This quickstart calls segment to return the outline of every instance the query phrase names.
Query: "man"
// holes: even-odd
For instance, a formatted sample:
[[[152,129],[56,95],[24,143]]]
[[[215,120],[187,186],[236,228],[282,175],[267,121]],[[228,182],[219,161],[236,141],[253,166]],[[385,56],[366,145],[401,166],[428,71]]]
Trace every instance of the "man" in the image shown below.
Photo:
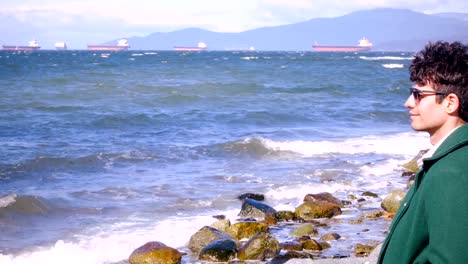
[[[416,54],[410,67],[410,80],[415,84],[410,90],[411,94],[405,103],[410,115],[411,125],[415,131],[428,131],[433,148],[425,155],[421,169],[417,172],[414,184],[408,192],[393,220],[392,224],[379,256],[378,263],[468,263],[468,127],[466,123],[468,119],[468,46],[457,42],[450,43],[440,42],[430,43],[420,52]]]

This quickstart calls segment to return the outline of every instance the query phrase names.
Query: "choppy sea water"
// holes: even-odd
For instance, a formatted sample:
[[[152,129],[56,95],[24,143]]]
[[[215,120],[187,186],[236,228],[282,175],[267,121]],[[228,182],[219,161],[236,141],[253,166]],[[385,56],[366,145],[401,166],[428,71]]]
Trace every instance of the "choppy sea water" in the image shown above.
[[[428,146],[427,135],[413,132],[403,104],[408,94],[408,68],[412,54],[375,52],[355,54],[296,52],[220,52],[129,51],[123,52],[59,51],[19,52],[0,51],[0,263],[114,263],[126,260],[133,250],[149,241],[159,241],[185,252],[190,236],[215,220],[212,216],[222,214],[234,221],[241,205],[236,196],[249,192],[266,194],[266,203],[278,210],[293,210],[308,193],[329,192],[342,199],[368,190],[383,196],[390,190],[404,187],[407,181],[401,177],[401,165]],[[331,245],[333,249],[347,255],[355,241],[384,239],[386,223],[378,224],[368,221],[369,232],[361,232],[363,226],[341,225],[343,238]],[[273,230],[280,240],[289,240],[288,229]],[[370,199],[366,206],[370,209],[379,208],[381,199]],[[352,208],[335,221],[345,221],[353,216]],[[184,256],[183,263],[193,263],[193,259]]]

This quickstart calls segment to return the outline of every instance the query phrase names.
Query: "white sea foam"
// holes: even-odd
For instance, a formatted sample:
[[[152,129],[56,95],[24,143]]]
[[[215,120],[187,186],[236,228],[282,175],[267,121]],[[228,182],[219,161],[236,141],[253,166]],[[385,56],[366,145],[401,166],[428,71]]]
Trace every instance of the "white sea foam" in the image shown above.
[[[274,204],[274,208],[277,210],[290,210],[294,211],[294,208],[298,206],[306,195],[312,193],[328,192],[331,193],[344,192],[348,192],[356,188],[350,184],[336,183],[306,183],[296,186],[282,186],[278,188],[271,189],[265,193],[266,199]],[[289,201],[285,204],[284,201]]]
[[[383,56],[375,57],[361,56],[358,58],[365,60],[371,61],[382,60],[410,60],[414,58],[412,57],[408,57],[390,56]]]
[[[333,153],[348,154],[357,154],[372,153],[398,155],[415,155],[422,149],[428,149],[430,146],[426,133],[420,133],[406,132],[408,133],[403,133],[386,136],[367,136],[359,138],[353,138],[340,141],[275,141],[268,139],[262,139],[263,144],[268,148],[278,151],[291,151],[306,156],[320,155]]]
[[[401,166],[402,162],[401,160],[394,159],[390,159],[381,163],[375,164],[369,164],[363,165],[360,169],[360,174],[366,176],[382,176],[387,175],[395,171],[395,169]]]
[[[256,60],[260,58],[256,56],[244,56],[246,57],[241,57],[242,60]]]
[[[405,66],[402,64],[383,64],[381,65],[385,68],[402,68]]]
[[[10,194],[8,195],[0,196],[0,208],[6,207],[11,204],[15,202],[17,197],[16,194]]]
[[[169,219],[157,222],[152,226],[139,225],[142,227],[135,229],[134,223],[130,224],[121,223],[94,233],[90,236],[85,235],[77,236],[76,242],[58,240],[53,246],[15,256],[13,255],[4,255],[0,254],[0,263],[5,264],[24,264],[37,263],[60,264],[97,264],[117,262],[127,259],[135,249],[151,241],[156,241],[161,242],[170,247],[178,249],[182,251],[186,251],[186,247],[191,235],[204,226],[209,225],[216,221],[211,215]],[[238,209],[222,213],[229,219],[235,219]],[[132,231],[127,227],[133,227]],[[143,220],[147,223],[147,218]]]

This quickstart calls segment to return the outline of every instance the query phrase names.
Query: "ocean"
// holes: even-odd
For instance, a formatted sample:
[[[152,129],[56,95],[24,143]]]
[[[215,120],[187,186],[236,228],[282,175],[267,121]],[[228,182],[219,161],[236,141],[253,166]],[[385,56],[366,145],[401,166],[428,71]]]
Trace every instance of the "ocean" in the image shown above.
[[[329,192],[342,200],[368,190],[381,196],[367,201],[366,209],[379,209],[381,200],[390,190],[405,188],[407,179],[401,177],[401,165],[429,146],[428,135],[412,131],[404,104],[410,86],[408,69],[413,53],[400,52],[337,53],[237,51],[180,52],[172,51],[125,51],[121,52],[65,51],[44,51],[33,52],[0,51],[0,263],[75,263],[80,264],[125,263],[133,250],[150,241],[158,241],[184,252],[191,235],[215,221],[212,215],[225,215],[234,223],[242,205],[237,196],[246,193],[265,194],[265,203],[279,210],[294,210],[308,193]],[[362,226],[341,224],[341,239],[331,245],[343,255],[350,254],[357,240],[383,240],[390,221],[369,222],[368,232],[361,232]],[[280,241],[289,239],[287,230],[273,230]],[[351,208],[336,220],[347,221],[358,208]],[[182,263],[196,263],[194,259],[184,255]]]

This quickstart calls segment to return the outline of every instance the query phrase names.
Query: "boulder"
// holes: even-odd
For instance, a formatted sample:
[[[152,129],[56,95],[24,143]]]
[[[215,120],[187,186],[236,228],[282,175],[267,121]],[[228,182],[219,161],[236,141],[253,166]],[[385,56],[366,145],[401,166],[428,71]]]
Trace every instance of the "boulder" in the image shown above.
[[[378,194],[368,191],[363,192],[361,195],[364,196],[372,197],[377,198],[379,197]]]
[[[328,233],[324,235],[319,239],[323,240],[328,241],[334,240],[338,240],[341,236],[337,233]]]
[[[277,212],[276,211],[275,209],[265,204],[255,200],[251,199],[245,199],[243,202],[241,210],[239,214],[237,214],[241,217],[248,218],[261,219],[265,219],[266,215],[273,215]]]
[[[211,227],[213,227],[225,233],[231,224],[230,220],[228,219],[221,219],[216,221],[211,224]]]
[[[223,232],[215,228],[209,226],[205,226],[191,236],[188,247],[191,251],[195,253],[199,253],[201,249],[208,245],[209,244],[213,241],[221,238],[232,239],[232,237],[226,233]]]
[[[341,200],[335,197],[331,194],[327,192],[321,192],[323,193],[312,194],[308,194],[305,196],[303,201],[306,202],[312,202],[323,201],[331,203],[336,205],[341,208],[342,206],[343,208],[343,204]]]
[[[261,231],[268,231],[269,229],[268,225],[266,223],[260,222],[239,222],[232,225],[228,228],[227,233],[231,235],[233,237],[239,240],[244,239],[244,238],[248,239],[252,238],[255,234]]]
[[[131,254],[129,258],[129,264],[147,264],[149,263],[154,264],[177,264],[181,263],[182,254],[177,250],[167,246],[160,242],[149,242],[138,248],[134,250]]]
[[[317,241],[313,239],[310,239],[303,242],[302,243],[303,249],[306,250],[318,250],[318,251],[322,250],[322,248],[321,244]]]
[[[199,255],[199,259],[203,261],[214,262],[228,262],[232,260],[236,257],[237,247],[236,242],[231,239],[221,238],[222,239],[215,240],[206,246],[201,250]]]
[[[402,190],[392,190],[383,200],[381,204],[381,207],[388,212],[395,213],[398,209],[400,205],[406,194],[406,192]]]
[[[300,251],[304,248],[302,248],[302,243],[300,243],[296,241],[288,241],[280,243],[281,249],[286,250]]]
[[[269,233],[264,231],[259,232],[248,241],[240,248],[239,247],[238,256],[239,260],[264,260],[268,258],[272,258],[276,257],[279,253],[281,249],[280,242],[279,244],[278,240]]]
[[[332,203],[325,201],[317,201],[313,202],[309,201],[305,202],[296,208],[295,211],[296,217],[302,218],[306,221],[318,218],[330,218],[337,215],[341,215],[341,208],[334,203]]]
[[[421,150],[413,159],[406,163],[402,165],[403,168],[410,172],[414,172],[413,173],[417,172],[418,169],[419,171],[419,167],[417,161],[421,159],[423,155],[427,153],[428,151],[428,149],[424,150]]]
[[[251,199],[258,201],[264,201],[265,198],[263,194],[246,193],[241,195],[240,195],[237,197],[239,200],[243,200],[248,198]]]
[[[354,252],[358,257],[364,257],[369,255],[373,250],[376,246],[374,245],[366,245],[358,243],[355,247]]]
[[[298,220],[294,212],[290,211],[277,211],[277,213],[275,213],[275,217],[277,222],[283,222],[294,221]]]
[[[298,237],[309,235],[312,236],[317,236],[318,234],[317,228],[316,230],[313,225],[309,223],[306,224],[304,224],[295,229],[290,232],[290,235]]]

